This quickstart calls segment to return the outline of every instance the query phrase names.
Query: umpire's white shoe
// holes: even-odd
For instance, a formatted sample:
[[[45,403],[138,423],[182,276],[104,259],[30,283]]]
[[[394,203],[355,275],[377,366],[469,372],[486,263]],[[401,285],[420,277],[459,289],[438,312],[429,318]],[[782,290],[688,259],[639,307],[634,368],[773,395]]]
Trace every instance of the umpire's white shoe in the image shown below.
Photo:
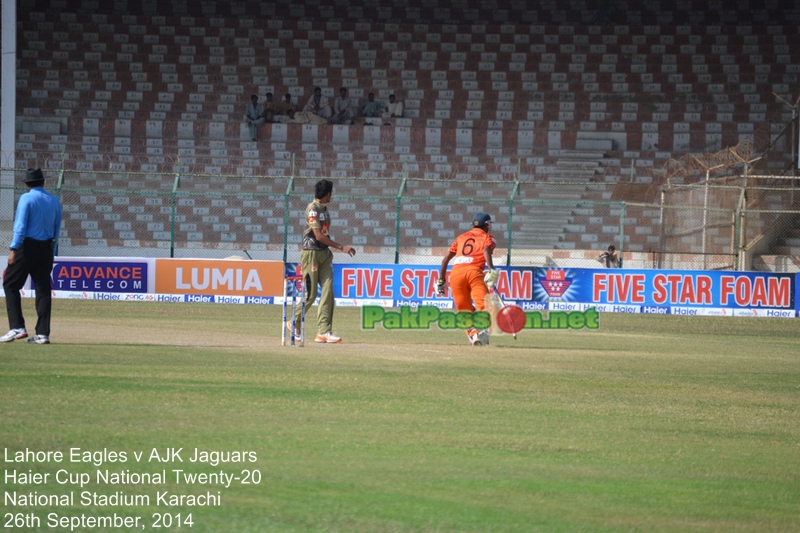
[[[28,337],[28,334],[25,328],[19,328],[17,329],[12,329],[7,333],[0,338],[0,342],[12,342],[15,340],[22,339]]]
[[[33,335],[35,336],[31,337],[27,340],[27,343],[32,344],[50,344],[50,341],[48,336],[44,335]]]

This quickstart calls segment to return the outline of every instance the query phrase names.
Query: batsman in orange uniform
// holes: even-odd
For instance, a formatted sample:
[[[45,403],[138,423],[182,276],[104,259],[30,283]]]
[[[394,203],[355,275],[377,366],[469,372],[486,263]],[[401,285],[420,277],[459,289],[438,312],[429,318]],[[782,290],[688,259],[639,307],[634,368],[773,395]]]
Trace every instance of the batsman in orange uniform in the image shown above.
[[[497,243],[490,233],[492,219],[487,213],[477,213],[474,217],[472,223],[473,228],[457,237],[442,260],[439,279],[437,283],[437,294],[445,295],[445,282],[448,265],[453,259],[449,282],[456,311],[485,311],[485,300],[488,290],[484,274],[485,265],[489,268],[488,278],[495,272],[491,255]],[[466,331],[472,345],[488,344],[488,333],[476,331],[474,327]]]

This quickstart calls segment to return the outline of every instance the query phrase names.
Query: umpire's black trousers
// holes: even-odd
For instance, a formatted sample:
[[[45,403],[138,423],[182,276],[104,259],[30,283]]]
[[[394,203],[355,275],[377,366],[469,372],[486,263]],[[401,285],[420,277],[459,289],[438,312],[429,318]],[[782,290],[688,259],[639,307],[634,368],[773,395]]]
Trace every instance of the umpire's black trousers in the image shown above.
[[[35,286],[36,294],[35,302],[38,319],[36,326],[36,334],[50,336],[50,327],[52,302],[51,287],[51,275],[54,259],[52,246],[52,241],[42,241],[26,238],[20,249],[15,252],[15,263],[7,266],[3,282],[10,329],[17,329],[26,327],[22,312],[20,290],[24,285],[29,274]]]

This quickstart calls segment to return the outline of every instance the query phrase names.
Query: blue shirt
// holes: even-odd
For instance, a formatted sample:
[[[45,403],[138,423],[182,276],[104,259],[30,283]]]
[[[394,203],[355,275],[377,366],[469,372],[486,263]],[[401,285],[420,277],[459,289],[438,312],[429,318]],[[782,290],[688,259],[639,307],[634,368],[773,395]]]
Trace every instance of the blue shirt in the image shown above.
[[[383,108],[378,101],[366,101],[362,108],[362,114],[366,117],[380,117],[382,113]]]
[[[13,236],[10,249],[19,249],[22,245],[24,239],[29,238],[41,241],[46,241],[52,239],[58,240],[62,218],[62,208],[58,199],[53,195],[49,193],[42,187],[34,187],[20,197],[17,208],[13,229]]]

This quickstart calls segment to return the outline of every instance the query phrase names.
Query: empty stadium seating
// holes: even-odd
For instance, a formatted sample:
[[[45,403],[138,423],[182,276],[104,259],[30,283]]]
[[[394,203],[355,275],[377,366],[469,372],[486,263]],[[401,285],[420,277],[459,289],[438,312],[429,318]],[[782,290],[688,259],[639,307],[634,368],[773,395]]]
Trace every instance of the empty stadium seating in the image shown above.
[[[17,89],[19,133],[16,146],[18,165],[68,170],[63,186],[78,189],[127,189],[138,202],[143,191],[170,192],[175,174],[237,177],[212,186],[210,181],[180,182],[187,220],[174,229],[184,242],[275,242],[275,228],[256,221],[283,190],[256,190],[259,176],[284,184],[290,175],[310,180],[330,175],[353,196],[376,196],[371,216],[347,227],[358,244],[394,245],[397,238],[391,192],[398,182],[365,186],[370,180],[405,177],[462,184],[462,196],[504,200],[505,189],[470,190],[466,180],[523,182],[511,230],[530,246],[569,249],[592,248],[619,240],[620,215],[580,205],[609,201],[613,186],[622,179],[649,182],[669,158],[719,149],[749,137],[770,116],[791,113],[772,93],[790,96],[800,73],[798,37],[797,10],[785,10],[775,2],[739,2],[735,8],[719,8],[716,21],[697,1],[681,11],[668,3],[615,2],[617,24],[592,23],[597,11],[587,2],[568,10],[554,3],[529,11],[499,2],[483,2],[479,7],[406,1],[387,7],[375,1],[356,6],[329,1],[312,4],[243,2],[209,4],[68,1],[55,6],[41,0],[20,2]],[[318,84],[331,99],[342,85],[360,105],[371,91],[384,102],[392,92],[406,104],[405,118],[391,120],[391,125],[320,126],[304,124],[267,124],[259,130],[259,142],[252,142],[242,119],[249,94],[290,93],[301,107]],[[115,243],[160,240],[166,230],[161,220],[122,220],[141,214],[128,205],[119,220],[105,216],[119,211],[119,196],[95,194],[96,203],[70,202],[69,237],[77,243],[99,238]],[[434,246],[450,238],[457,218],[434,201],[402,204],[420,224],[399,231],[405,245]],[[625,211],[625,247],[644,251],[658,244],[658,219],[645,207]],[[200,195],[214,191],[235,196],[216,206],[232,215],[203,215],[215,200]],[[538,192],[535,185],[578,181],[582,188]],[[548,218],[538,213],[536,201],[551,201]],[[451,185],[426,196],[447,198]],[[276,206],[268,217],[284,218]],[[299,199],[289,218],[303,209]],[[88,207],[110,206],[113,213]]]

